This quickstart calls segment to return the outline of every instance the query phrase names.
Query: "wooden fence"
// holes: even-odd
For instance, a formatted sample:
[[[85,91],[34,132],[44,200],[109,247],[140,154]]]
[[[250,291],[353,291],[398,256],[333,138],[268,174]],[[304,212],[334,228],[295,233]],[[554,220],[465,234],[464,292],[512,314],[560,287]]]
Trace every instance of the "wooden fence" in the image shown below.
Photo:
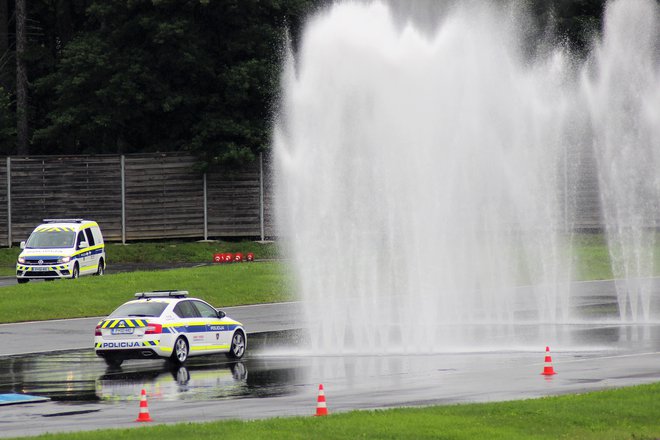
[[[45,218],[84,218],[97,220],[107,241],[125,241],[148,239],[245,237],[265,239],[274,235],[271,208],[272,202],[271,185],[262,158],[238,171],[227,173],[217,168],[204,174],[195,170],[195,157],[182,153],[163,154],[7,157],[4,166],[0,161],[0,245],[9,246],[27,238],[34,227]]]

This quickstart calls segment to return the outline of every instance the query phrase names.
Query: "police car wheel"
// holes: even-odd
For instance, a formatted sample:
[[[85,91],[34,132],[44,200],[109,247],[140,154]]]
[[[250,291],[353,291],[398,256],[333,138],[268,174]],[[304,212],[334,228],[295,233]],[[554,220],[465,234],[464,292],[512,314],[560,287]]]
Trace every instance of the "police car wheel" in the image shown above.
[[[233,334],[230,350],[228,354],[229,357],[235,359],[241,359],[245,352],[246,346],[244,334],[240,331],[238,331]]]
[[[71,279],[77,279],[79,276],[79,269],[77,264],[75,265],[74,266],[72,272]]]
[[[104,274],[104,261],[102,260],[100,260],[97,271],[96,276],[103,276]]]
[[[105,357],[104,359],[106,363],[109,367],[120,367],[123,362],[123,359],[120,359],[112,357]]]
[[[25,278],[17,278],[18,285],[19,284],[24,284],[29,282],[29,279]]]
[[[189,352],[188,344],[185,338],[179,337],[174,344],[174,348],[171,359],[175,364],[181,365],[185,363],[188,357],[188,350]]]

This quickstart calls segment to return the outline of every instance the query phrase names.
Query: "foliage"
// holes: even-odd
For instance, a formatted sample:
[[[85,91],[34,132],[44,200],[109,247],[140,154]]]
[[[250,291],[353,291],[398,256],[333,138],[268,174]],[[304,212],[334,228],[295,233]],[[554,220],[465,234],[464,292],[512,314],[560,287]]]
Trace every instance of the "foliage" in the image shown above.
[[[249,161],[268,144],[269,116],[276,89],[282,41],[288,22],[300,23],[312,0],[184,0],[118,1],[92,0],[86,10],[86,19],[82,28],[60,53],[54,71],[34,81],[36,95],[41,102],[51,102],[45,117],[45,124],[34,131],[34,150],[52,153],[120,153],[188,150],[197,153],[208,162],[231,164]]]
[[[331,0],[35,0],[28,2],[29,33],[28,50],[25,55],[31,87],[29,115],[32,132],[31,154],[121,153],[186,150],[196,153],[207,164],[218,163],[229,167],[249,160],[267,147],[271,120],[276,100],[285,33],[290,33],[294,45],[307,16]],[[528,5],[539,30],[553,28],[558,40],[566,41],[579,52],[589,46],[593,34],[599,31],[605,0],[510,0]],[[14,152],[14,107],[9,116],[0,114],[0,147],[4,153]],[[11,89],[12,63],[5,63],[0,69],[5,89]],[[9,47],[13,44],[11,16],[14,2],[9,1],[8,17],[0,17],[9,23]],[[0,92],[0,110],[6,113],[9,96]]]
[[[14,148],[15,140],[15,128],[16,126],[14,118],[14,114],[11,110],[10,96],[4,88],[0,86],[0,154],[7,155]]]
[[[606,0],[529,0],[532,12],[540,27],[552,29],[556,39],[555,43],[564,42],[576,52],[584,54],[590,47],[594,38],[601,32],[602,21]]]

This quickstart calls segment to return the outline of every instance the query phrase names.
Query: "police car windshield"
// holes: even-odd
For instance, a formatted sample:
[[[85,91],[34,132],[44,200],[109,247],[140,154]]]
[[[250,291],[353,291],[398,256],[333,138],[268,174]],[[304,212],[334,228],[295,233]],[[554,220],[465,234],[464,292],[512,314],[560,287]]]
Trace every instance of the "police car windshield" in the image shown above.
[[[109,317],[159,317],[167,306],[167,303],[161,302],[147,301],[149,302],[144,302],[128,303],[121,306],[109,315]]]
[[[76,235],[74,231],[65,231],[61,230],[57,231],[53,230],[39,230],[41,231],[36,231],[31,234],[26,244],[26,248],[73,248]]]

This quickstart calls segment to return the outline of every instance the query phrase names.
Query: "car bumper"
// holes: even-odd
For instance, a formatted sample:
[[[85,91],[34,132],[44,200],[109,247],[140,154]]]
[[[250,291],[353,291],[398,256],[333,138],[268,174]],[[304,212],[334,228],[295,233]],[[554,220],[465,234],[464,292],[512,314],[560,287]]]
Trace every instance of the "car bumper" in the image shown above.
[[[95,337],[95,343],[94,347],[97,355],[103,357],[111,356],[116,358],[127,359],[153,358],[157,357],[166,358],[170,356],[172,352],[172,347],[167,345],[163,345],[161,339],[156,338],[111,339],[100,337]]]
[[[16,278],[37,278],[41,279],[48,278],[64,278],[71,277],[72,271],[73,263],[63,263],[59,264],[44,266],[17,264],[16,267]]]

